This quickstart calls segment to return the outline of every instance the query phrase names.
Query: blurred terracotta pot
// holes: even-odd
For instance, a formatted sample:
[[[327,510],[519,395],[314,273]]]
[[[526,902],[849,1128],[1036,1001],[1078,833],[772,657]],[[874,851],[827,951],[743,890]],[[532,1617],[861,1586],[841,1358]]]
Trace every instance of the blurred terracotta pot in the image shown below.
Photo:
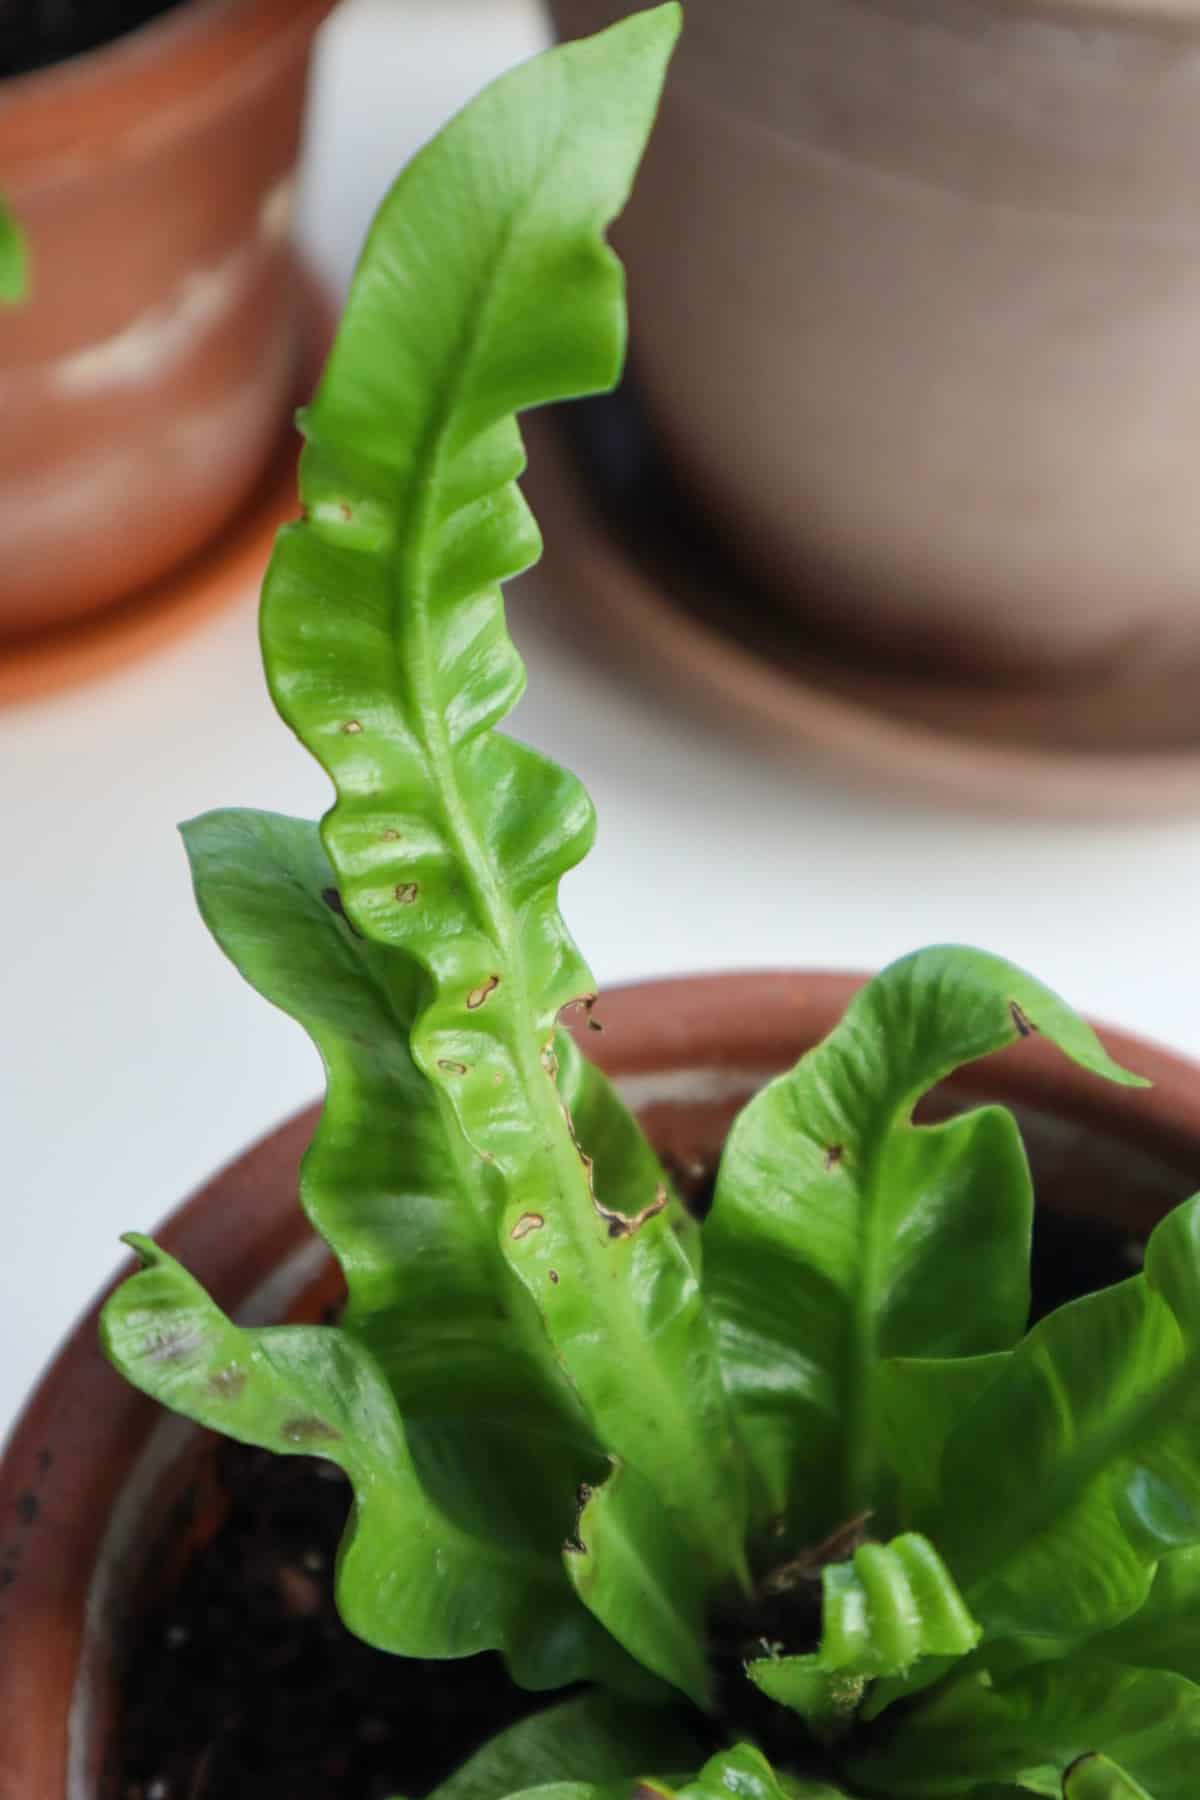
[[[98,1800],[114,1774],[123,1649],[137,1623],[130,1606],[170,1515],[185,1540],[204,1494],[209,1440],[121,1383],[99,1354],[95,1308],[77,1328],[33,1395],[0,1463],[0,1793],[8,1800]],[[747,1094],[833,1028],[858,980],[838,974],[759,973],[643,983],[602,996],[603,1036],[587,1038],[586,1049],[619,1081],[656,1144],[683,1170],[718,1153],[730,1119]],[[1047,1042],[1031,1039],[966,1070],[948,1086],[962,1101],[1001,1100],[1019,1109],[1042,1204],[1143,1232],[1200,1184],[1200,1106],[1195,1069],[1159,1049],[1107,1033],[1112,1054],[1156,1083],[1148,1093],[1110,1087],[1064,1061]],[[316,1117],[310,1110],[264,1139],[170,1217],[158,1239],[201,1279],[221,1305],[246,1321],[318,1316],[332,1293],[330,1261],[303,1219],[296,1197],[298,1163]]]
[[[940,668],[1126,674],[1200,655],[1200,379],[1200,214],[1200,10],[1184,0],[687,0],[685,27],[646,164],[615,238],[628,263],[637,373],[659,435],[685,481],[780,596],[840,635]],[[550,0],[562,36],[596,30],[626,11],[626,0]]]
[[[0,314],[0,632],[10,638],[88,612],[154,579],[217,533],[253,489],[281,439],[299,336],[297,289],[288,243],[290,201],[313,33],[334,0],[189,0],[101,49],[0,84],[0,168],[6,195],[32,243],[33,291],[29,304]]]

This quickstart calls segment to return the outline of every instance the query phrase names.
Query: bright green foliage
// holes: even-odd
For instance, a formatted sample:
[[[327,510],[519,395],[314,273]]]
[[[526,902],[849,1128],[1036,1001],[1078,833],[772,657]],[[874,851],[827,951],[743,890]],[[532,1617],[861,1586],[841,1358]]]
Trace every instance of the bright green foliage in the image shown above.
[[[565,1668],[637,1690],[646,1680],[574,1601],[562,1565],[561,1546],[572,1527],[576,1483],[586,1476],[601,1480],[606,1467],[571,1392],[546,1355],[528,1354],[514,1321],[523,1295],[512,1286],[505,1318],[496,1307],[507,1277],[476,1169],[408,1051],[406,995],[391,966],[395,957],[352,932],[338,908],[330,870],[314,825],[276,815],[234,811],[208,815],[183,828],[200,909],[218,942],[256,989],[303,1024],[323,1056],[328,1101],[301,1170],[301,1195],[311,1220],[339,1257],[349,1288],[343,1330],[370,1351],[391,1389],[423,1489],[473,1541],[488,1582],[508,1581],[508,1599],[492,1612],[491,1633],[474,1646],[505,1649],[515,1673],[530,1686],[560,1685]],[[630,1121],[605,1079],[581,1058],[568,1057],[573,1099],[587,1127],[586,1148],[622,1140]],[[121,1314],[140,1304],[136,1283],[121,1291],[107,1309],[111,1352],[132,1380],[164,1398],[155,1361],[135,1356]],[[406,1654],[460,1654],[449,1634],[441,1651],[410,1636],[410,1609],[394,1584],[395,1619],[369,1635]],[[642,1178],[664,1179],[643,1140],[627,1167]],[[299,1356],[325,1332],[297,1327],[288,1341]],[[531,1580],[543,1591],[544,1603],[532,1608],[523,1601]],[[355,1612],[355,1595],[342,1585],[342,1611]],[[232,1416],[222,1428],[246,1437]]]
[[[1122,1621],[1145,1602],[1160,1557],[1200,1541],[1200,1197],[1165,1218],[1148,1241],[1144,1274],[1063,1308],[1035,1327],[1000,1374],[968,1409],[945,1445],[941,1496],[923,1523],[939,1544],[988,1634],[1086,1635]]]
[[[1163,1557],[1157,1566],[1150,1590],[1140,1609],[1106,1632],[1088,1641],[1088,1654],[1131,1666],[1177,1672],[1200,1685],[1200,1547],[1175,1551]]]
[[[566,1782],[608,1787],[652,1769],[668,1770],[694,1767],[703,1754],[701,1739],[677,1713],[628,1704],[598,1691],[558,1703],[500,1732],[431,1794],[428,1800],[500,1800],[517,1792]]]
[[[1077,1762],[1066,1775],[1063,1785],[1064,1800],[1152,1800],[1145,1788],[1101,1754],[1089,1754]]]
[[[525,1305],[606,1449],[642,1472],[711,1579],[737,1572],[744,1514],[723,1390],[694,1275],[655,1186],[626,1214],[595,1192],[554,1086],[553,1039],[558,1013],[595,987],[557,912],[557,882],[591,844],[593,809],[577,779],[493,730],[521,693],[524,672],[506,631],[499,583],[535,557],[539,538],[513,480],[524,464],[514,410],[612,385],[625,345],[620,269],[601,234],[625,198],[652,119],[679,12],[664,6],[517,70],[494,85],[412,162],[385,201],[369,238],[323,382],[302,420],[304,522],[281,533],[263,594],[262,635],[269,685],[280,711],[331,775],[339,796],[321,831],[348,919],[373,942],[396,951],[401,982],[421,984],[410,1036],[413,1057],[479,1168],[493,1230]],[[626,1354],[614,1360],[596,1337],[590,1296],[604,1289]]]
[[[709,1708],[711,1697],[705,1641],[707,1591],[696,1579],[686,1545],[673,1533],[662,1530],[655,1493],[633,1468],[619,1465],[602,1487],[580,1489],[581,1509],[566,1552],[567,1571],[581,1600],[644,1665],[688,1694],[700,1707]]]
[[[550,1685],[560,1679],[557,1668],[536,1647],[562,1609],[553,1570],[498,1544],[480,1546],[431,1505],[414,1470],[395,1402],[372,1357],[347,1330],[286,1327],[241,1330],[227,1319],[187,1273],[149,1241],[134,1234],[129,1241],[146,1266],[122,1287],[118,1303],[105,1308],[103,1346],[119,1367],[136,1372],[141,1386],[175,1410],[237,1438],[285,1454],[320,1455],[340,1465],[352,1481],[356,1503],[338,1568],[338,1602],[348,1625],[373,1645],[417,1656],[467,1655],[502,1641],[532,1686]]]
[[[766,1800],[844,1800],[844,1790],[824,1782],[779,1775],[758,1750],[747,1743],[711,1756],[693,1777],[664,1774],[627,1775],[630,1767],[647,1768],[637,1755],[659,1752],[658,1768],[669,1768],[672,1747],[677,1757],[683,1740],[660,1733],[658,1742],[649,1741],[645,1720],[638,1715],[624,1727],[619,1715],[579,1701],[566,1703],[501,1734],[451,1779],[433,1792],[429,1800],[528,1800],[640,1800]],[[572,1772],[588,1765],[597,1771],[592,1783],[581,1782]]]
[[[803,1715],[822,1736],[836,1732],[855,1712],[871,1679],[904,1675],[926,1657],[959,1659],[975,1648],[981,1633],[964,1605],[953,1580],[934,1547],[917,1533],[906,1533],[888,1544],[864,1543],[855,1550],[851,1560],[827,1563],[822,1570],[822,1622],[819,1649],[810,1655],[763,1658],[747,1663],[747,1676],[769,1697]]]
[[[703,1698],[703,1596],[727,1577],[745,1581],[744,1495],[723,1386],[693,1261],[695,1247],[654,1158],[604,1086],[568,1051],[564,1083],[574,1122],[557,1084],[558,1013],[594,987],[557,914],[556,883],[591,840],[591,807],[576,780],[493,731],[522,684],[496,583],[536,552],[536,536],[513,481],[522,461],[513,408],[611,384],[625,344],[620,270],[601,234],[626,195],[651,119],[679,16],[669,5],[505,76],[412,162],[380,210],[318,396],[304,418],[303,523],[282,533],[264,593],[262,642],[277,704],[333,777],[340,798],[323,825],[323,852],[295,821],[217,814],[188,828],[200,906],[238,967],[311,1031],[328,1069],[328,1105],[302,1177],[305,1209],[342,1261],[351,1294],[344,1330],[371,1351],[391,1386],[424,1492],[491,1564],[530,1568],[560,1605],[524,1618],[519,1574],[490,1637],[531,1685],[581,1674],[621,1673],[611,1640],[571,1598],[574,1491],[586,1480],[607,1526],[575,1588],[604,1626],[631,1639],[642,1662]],[[656,1628],[609,1575],[648,1512],[690,1599],[691,1640],[682,1656],[671,1606]],[[409,1650],[407,1605],[396,1586],[389,1642]],[[158,1372],[125,1353],[125,1373],[153,1390]],[[347,1592],[349,1614],[380,1601]]]
[[[318,395],[304,416],[303,520],[281,534],[264,593],[261,638],[277,707],[332,779],[336,798],[321,827],[265,813],[214,812],[184,827],[197,898],[215,939],[251,983],[309,1032],[326,1068],[326,1104],[301,1174],[301,1203],[344,1270],[348,1300],[338,1326],[249,1328],[227,1319],[186,1272],[143,1237],[130,1239],[144,1265],[105,1307],[104,1347],[128,1378],[183,1414],[256,1445],[326,1457],[347,1471],[355,1499],[336,1577],[343,1616],[373,1644],[427,1658],[498,1649],[525,1686],[598,1685],[501,1734],[439,1790],[436,1800],[996,1800],[1185,1800],[1200,1758],[1200,1198],[1157,1226],[1141,1274],[1028,1328],[1032,1192],[1016,1124],[995,1106],[917,1126],[913,1108],[954,1069],[1037,1032],[1098,1077],[1133,1083],[1056,995],[996,956],[947,946],[905,957],[862,990],[828,1039],[753,1098],[731,1130],[705,1226],[686,1215],[638,1125],[559,1023],[594,987],[558,912],[557,883],[590,846],[592,808],[576,779],[498,732],[524,681],[498,585],[537,555],[538,535],[519,495],[519,409],[613,384],[625,346],[621,272],[602,235],[627,195],[680,20],[668,4],[506,75],[416,157],[380,209]]]
[[[898,1524],[908,1525],[927,1516],[941,1493],[941,1463],[946,1441],[969,1406],[977,1399],[1007,1365],[1012,1352],[1000,1351],[985,1355],[950,1358],[897,1358],[881,1362],[877,1372],[877,1443],[881,1459],[896,1475],[895,1500]]]
[[[0,193],[0,304],[18,304],[26,298],[29,285],[29,252],[24,232]]]
[[[1010,1782],[1025,1792],[1059,1799],[1067,1774],[1081,1758],[1102,1752],[1126,1779],[1140,1784],[1154,1800],[1194,1800],[1200,1757],[1200,1689],[1180,1676],[1104,1665],[1079,1655],[1069,1661],[1044,1664],[1004,1684],[991,1687],[977,1677],[967,1677],[913,1705],[880,1749],[849,1761],[852,1789],[894,1800],[955,1800],[987,1782]]]
[[[706,1284],[720,1335],[722,1361],[771,1517],[782,1513],[814,1538],[879,1500],[880,1364],[889,1357],[974,1355],[1008,1348],[1021,1336],[1028,1310],[1028,1253],[1032,1200],[1023,1150],[1012,1118],[991,1107],[934,1128],[913,1128],[911,1110],[924,1093],[957,1067],[1037,1030],[1073,1059],[1113,1080],[1131,1080],[1111,1063],[1090,1031],[1050,992],[1000,958],[939,948],[907,958],[858,995],[828,1042],[751,1100],[730,1132],[705,1241]]]
[[[778,1774],[757,1749],[746,1743],[711,1757],[694,1779],[684,1784],[677,1784],[674,1790],[675,1800],[728,1800],[731,1794],[741,1800],[838,1800],[840,1791],[823,1782],[797,1781]],[[670,1800],[672,1790],[663,1784],[661,1791]]]

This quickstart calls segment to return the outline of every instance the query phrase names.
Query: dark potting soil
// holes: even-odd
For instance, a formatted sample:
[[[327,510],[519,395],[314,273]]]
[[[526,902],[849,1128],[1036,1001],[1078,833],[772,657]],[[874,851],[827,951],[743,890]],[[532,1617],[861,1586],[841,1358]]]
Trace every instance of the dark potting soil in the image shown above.
[[[77,54],[101,46],[181,4],[183,0],[0,0],[0,80],[57,63]]]
[[[351,1495],[339,1469],[311,1458],[280,1458],[235,1444],[222,1444],[217,1475],[229,1513],[177,1584],[143,1614],[123,1686],[126,1700],[112,1800],[380,1800],[425,1794],[496,1730],[547,1702],[512,1685],[498,1656],[486,1654],[453,1663],[400,1660],[365,1646],[344,1628],[333,1605],[331,1574]]]
[[[456,1663],[400,1661],[361,1644],[340,1623],[333,1604],[331,1573],[351,1494],[341,1471],[315,1459],[282,1457],[223,1443],[218,1454],[218,1481],[226,1517],[174,1584],[166,1580],[143,1615],[123,1685],[126,1701],[112,1800],[383,1800],[424,1795],[497,1730],[547,1701],[514,1687],[496,1655],[482,1655]],[[1136,1267],[1137,1251],[1125,1233],[1040,1211],[1034,1233],[1034,1317],[1071,1298],[1127,1277]],[[745,1622],[730,1621],[730,1634],[714,1629],[714,1665],[723,1690],[738,1700],[738,1724],[765,1744],[778,1722],[767,1706],[751,1718],[756,1692],[733,1670],[744,1649]],[[711,1199],[711,1182],[691,1169],[687,1200],[702,1215]]]

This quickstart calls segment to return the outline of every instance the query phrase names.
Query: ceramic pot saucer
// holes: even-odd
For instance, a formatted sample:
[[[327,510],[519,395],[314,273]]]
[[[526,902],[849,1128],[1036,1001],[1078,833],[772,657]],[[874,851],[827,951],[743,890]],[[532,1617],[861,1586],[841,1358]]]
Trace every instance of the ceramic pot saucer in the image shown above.
[[[545,534],[544,583],[549,592],[571,597],[570,630],[659,690],[669,690],[685,706],[787,755],[832,765],[864,784],[980,811],[1009,815],[1113,820],[1200,813],[1200,669],[1163,667],[1117,683],[1106,677],[1077,677],[1069,686],[961,683],[854,659],[799,623],[794,604],[784,609],[759,592],[706,535],[648,449],[634,401],[622,394],[534,415],[524,422],[531,463],[523,487]]]
[[[257,592],[278,526],[298,514],[296,471],[299,442],[290,421],[257,491],[212,544],[156,582],[118,604],[26,640],[0,642],[0,703],[27,701],[99,677],[182,636],[229,603]],[[336,315],[332,301],[315,275],[297,264],[302,324],[293,400],[296,405],[312,393],[331,339]]]

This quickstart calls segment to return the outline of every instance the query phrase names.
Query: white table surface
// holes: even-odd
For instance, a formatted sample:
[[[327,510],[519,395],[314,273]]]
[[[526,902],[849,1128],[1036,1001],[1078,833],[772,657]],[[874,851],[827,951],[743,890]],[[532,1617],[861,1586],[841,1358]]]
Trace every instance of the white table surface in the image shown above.
[[[120,1230],[150,1227],[209,1172],[320,1089],[317,1060],[299,1030],[249,992],[208,940],[194,909],[174,822],[218,804],[247,804],[316,816],[328,802],[325,780],[271,713],[257,663],[252,595],[184,642],[97,685],[0,715],[5,824],[2,913],[6,964],[0,1109],[5,1173],[0,1260],[0,1432],[58,1339],[115,1263]],[[1021,961],[1092,1013],[1200,1056],[1200,974],[1194,932],[1200,881],[1200,823],[1073,827],[978,820],[852,792],[822,774],[769,761],[588,667],[523,614],[518,591],[511,618],[531,671],[516,730],[582,774],[600,809],[599,844],[565,888],[566,913],[602,984],[650,974],[740,966],[868,967],[928,940],[972,940]],[[343,284],[374,203],[401,161],[478,85],[545,41],[538,0],[351,0],[327,25],[318,65],[301,230],[330,277]]]

